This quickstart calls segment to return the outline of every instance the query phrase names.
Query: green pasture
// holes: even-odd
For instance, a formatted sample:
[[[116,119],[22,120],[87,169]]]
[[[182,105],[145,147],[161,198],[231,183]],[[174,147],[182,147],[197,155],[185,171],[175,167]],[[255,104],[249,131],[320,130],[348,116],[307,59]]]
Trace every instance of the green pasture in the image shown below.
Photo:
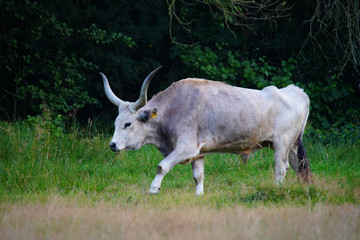
[[[44,201],[55,196],[77,200],[81,203],[95,203],[100,201],[113,202],[127,207],[144,206],[152,206],[166,209],[175,206],[200,206],[215,208],[242,206],[301,206],[308,205],[313,206],[319,203],[338,205],[346,203],[359,204],[360,196],[360,150],[357,144],[347,144],[345,140],[326,145],[305,138],[305,143],[314,176],[314,184],[310,185],[299,183],[294,172],[289,170],[282,186],[277,186],[273,183],[274,175],[273,150],[263,149],[252,156],[247,164],[243,164],[240,156],[228,154],[214,154],[206,157],[205,168],[205,196],[195,197],[195,186],[192,176],[191,165],[178,165],[164,178],[160,195],[148,195],[148,190],[156,173],[157,165],[163,157],[154,146],[144,146],[140,150],[125,152],[118,154],[111,152],[108,146],[111,136],[103,133],[90,133],[85,130],[74,130],[69,133],[62,133],[44,126],[21,123],[10,123],[0,122],[0,202]]]

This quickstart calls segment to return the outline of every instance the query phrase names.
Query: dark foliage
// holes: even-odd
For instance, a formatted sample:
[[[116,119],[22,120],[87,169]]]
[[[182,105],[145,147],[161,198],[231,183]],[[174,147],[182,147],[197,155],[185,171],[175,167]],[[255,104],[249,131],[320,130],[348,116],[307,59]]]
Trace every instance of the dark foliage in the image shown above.
[[[165,88],[172,82],[185,77],[200,77],[223,81],[233,85],[260,88],[271,84],[280,87],[294,83],[305,89],[311,99],[311,113],[309,121],[312,128],[339,132],[350,129],[359,136],[360,109],[358,56],[356,55],[358,43],[352,46],[354,51],[347,47],[355,38],[350,38],[344,30],[348,25],[348,29],[356,38],[359,6],[358,1],[337,2],[337,9],[328,13],[329,1],[273,1],[257,1],[266,4],[260,12],[255,5],[242,6],[240,1],[116,1],[112,0],[96,1],[84,1],[62,0],[33,2],[28,0],[10,1],[0,0],[0,66],[1,70],[0,95],[0,120],[22,119],[49,111],[55,116],[61,115],[63,119],[75,119],[86,122],[89,118],[102,122],[113,118],[116,111],[105,97],[98,72],[104,72],[111,82],[112,87],[120,98],[131,101],[136,100],[142,81],[151,70],[160,65],[166,66],[150,85],[149,96]],[[348,9],[345,13],[348,24],[337,16],[342,9]],[[338,31],[340,38],[329,38],[329,32]],[[325,18],[328,22],[325,28],[322,24]],[[343,57],[353,57],[348,61]]]

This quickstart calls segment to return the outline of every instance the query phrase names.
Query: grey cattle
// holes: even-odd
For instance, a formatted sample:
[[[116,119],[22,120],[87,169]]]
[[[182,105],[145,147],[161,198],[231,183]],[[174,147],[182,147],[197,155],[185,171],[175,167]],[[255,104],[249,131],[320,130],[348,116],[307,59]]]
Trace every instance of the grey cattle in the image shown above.
[[[310,165],[304,148],[302,144],[302,138],[309,112],[309,99],[302,89],[292,85],[279,89],[273,86],[258,90],[236,87],[220,82],[194,78],[189,78],[173,83],[170,87],[154,96],[151,100],[147,102],[147,90],[152,77],[159,71],[160,67],[149,74],[142,86],[139,99],[134,103],[122,101],[112,91],[105,75],[101,73],[106,94],[110,101],[118,107],[119,113],[115,122],[115,131],[109,147],[116,152],[124,150],[136,150],[145,144],[154,144],[165,157],[158,165],[156,176],[150,187],[150,193],[158,193],[164,176],[178,163],[191,163],[196,187],[196,194],[203,194],[204,166],[204,156],[211,153],[231,153],[240,154],[246,157],[262,147],[272,147],[275,152],[275,183],[282,183],[290,164],[297,174],[306,181],[310,181],[311,175]]]

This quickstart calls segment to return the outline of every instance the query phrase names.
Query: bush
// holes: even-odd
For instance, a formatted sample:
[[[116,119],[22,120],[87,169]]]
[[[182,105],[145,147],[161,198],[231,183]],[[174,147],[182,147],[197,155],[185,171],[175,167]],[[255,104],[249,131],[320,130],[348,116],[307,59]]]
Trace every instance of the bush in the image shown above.
[[[0,61],[2,68],[2,80],[0,86],[7,93],[0,98],[5,110],[14,105],[14,114],[25,115],[33,115],[40,114],[43,110],[41,106],[45,104],[51,112],[65,116],[76,115],[79,109],[83,108],[88,104],[96,104],[99,100],[90,96],[87,76],[89,72],[96,70],[98,66],[89,60],[85,60],[83,56],[86,50],[81,50],[81,45],[93,43],[99,46],[104,46],[115,43],[124,47],[133,47],[135,43],[130,37],[118,32],[108,32],[99,28],[94,24],[76,29],[70,26],[67,22],[59,20],[52,12],[32,1],[1,1],[0,6],[3,11],[0,16],[0,20],[8,30],[0,33],[1,54]]]

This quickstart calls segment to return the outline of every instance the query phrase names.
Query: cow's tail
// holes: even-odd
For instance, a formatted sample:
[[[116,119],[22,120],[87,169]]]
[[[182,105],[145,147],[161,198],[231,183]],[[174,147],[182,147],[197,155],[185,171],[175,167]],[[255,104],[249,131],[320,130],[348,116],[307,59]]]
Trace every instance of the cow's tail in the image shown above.
[[[300,180],[304,182],[311,183],[313,182],[312,174],[310,166],[310,164],[304,145],[303,147],[303,143],[302,139],[306,123],[307,122],[306,119],[301,133],[298,140],[298,149],[297,153],[298,163],[298,176]]]
[[[302,142],[301,138],[299,138],[298,143],[298,150],[297,154],[298,162],[298,176],[300,180],[304,182],[311,183],[313,179],[312,178],[312,173],[311,171],[309,159],[308,160],[307,154]]]

